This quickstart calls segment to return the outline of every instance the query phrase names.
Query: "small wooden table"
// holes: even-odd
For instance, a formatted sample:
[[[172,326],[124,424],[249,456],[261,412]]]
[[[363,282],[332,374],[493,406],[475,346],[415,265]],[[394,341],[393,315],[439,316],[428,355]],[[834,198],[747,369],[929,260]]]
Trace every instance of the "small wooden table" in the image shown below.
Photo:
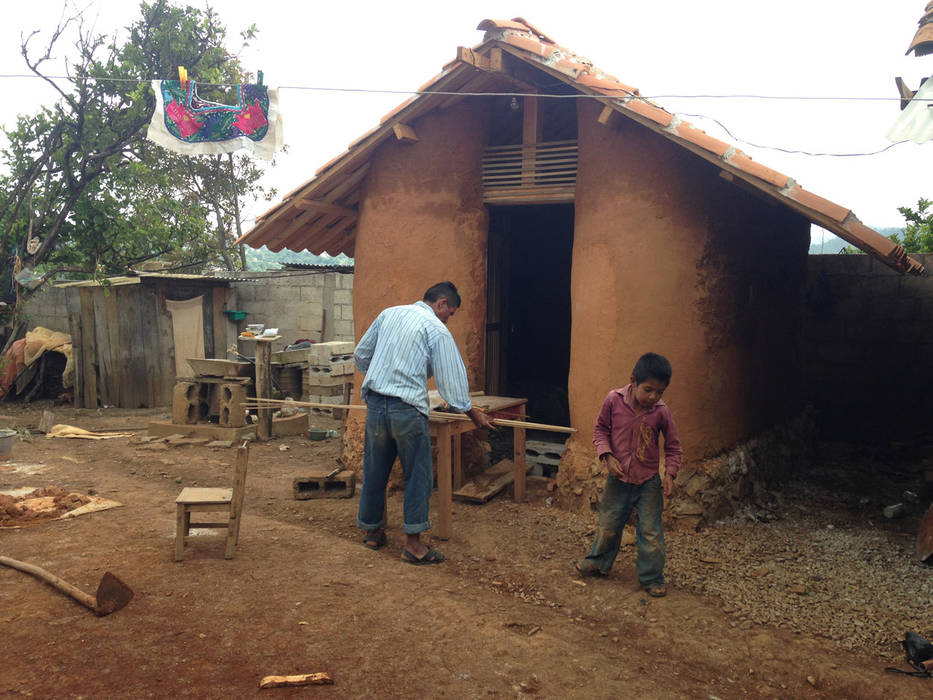
[[[462,487],[462,469],[461,438],[462,434],[475,430],[477,426],[470,420],[447,419],[432,415],[429,420],[431,436],[435,438],[438,450],[437,464],[438,502],[438,523],[434,534],[441,539],[449,539],[452,533],[452,497],[453,489]],[[484,395],[472,397],[473,404],[483,409],[492,418],[524,419],[527,399]],[[525,428],[514,427],[513,431],[514,501],[524,501],[526,468],[525,455]]]

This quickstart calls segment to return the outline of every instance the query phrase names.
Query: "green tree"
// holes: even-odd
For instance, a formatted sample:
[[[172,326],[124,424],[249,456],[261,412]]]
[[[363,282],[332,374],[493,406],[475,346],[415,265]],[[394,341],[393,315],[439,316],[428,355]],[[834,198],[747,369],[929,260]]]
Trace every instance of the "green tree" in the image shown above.
[[[917,208],[899,207],[898,211],[905,217],[905,225],[902,236],[892,235],[891,239],[903,246],[907,253],[918,253],[933,252],[933,205],[933,201],[921,197],[918,202]]]
[[[149,80],[177,78],[177,66],[184,66],[200,84],[229,85],[249,80],[236,54],[227,51],[227,31],[212,8],[175,7],[167,0],[140,3],[140,17],[127,28],[125,38],[105,37],[88,28],[80,12],[59,22],[40,51],[34,49],[37,31],[22,39],[21,52],[29,69],[56,89],[58,102],[31,115],[21,115],[13,129],[5,131],[10,144],[0,152],[0,251],[6,264],[4,280],[16,275],[21,284],[6,285],[8,343],[24,330],[17,314],[24,300],[60,271],[97,276],[125,272],[143,260],[161,257],[178,266],[237,268],[244,266],[244,256],[231,252],[232,242],[239,233],[239,210],[246,195],[264,194],[256,184],[263,171],[247,157],[185,157],[173,154],[144,139],[155,104]],[[69,82],[54,81],[47,72],[51,56],[68,37],[74,37],[68,61]],[[222,102],[227,98],[219,87],[202,91],[204,97]],[[241,33],[242,47],[257,33],[254,25]]]

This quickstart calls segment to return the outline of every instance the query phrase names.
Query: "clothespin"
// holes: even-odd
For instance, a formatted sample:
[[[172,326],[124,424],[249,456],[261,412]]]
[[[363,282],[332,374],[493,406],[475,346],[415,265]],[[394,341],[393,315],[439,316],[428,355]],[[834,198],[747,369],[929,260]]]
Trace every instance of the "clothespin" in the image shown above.
[[[264,75],[262,70],[258,70],[257,73],[258,86],[261,87],[263,86],[263,79]]]
[[[186,68],[183,66],[178,66],[178,72],[180,87],[186,90],[188,82],[188,76]]]

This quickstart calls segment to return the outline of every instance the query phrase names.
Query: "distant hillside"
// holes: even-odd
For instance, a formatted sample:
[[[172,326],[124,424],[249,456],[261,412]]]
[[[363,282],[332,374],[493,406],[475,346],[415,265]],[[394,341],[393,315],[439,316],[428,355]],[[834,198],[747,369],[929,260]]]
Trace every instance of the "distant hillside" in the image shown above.
[[[824,254],[837,254],[849,244],[827,231],[822,231],[815,229],[818,233],[814,235],[822,234],[824,238],[822,241],[818,238],[810,243],[809,254],[813,255]],[[896,234],[900,235],[904,229],[897,227],[870,227],[886,237]]]
[[[317,265],[334,265],[353,266],[353,259],[341,253],[337,256],[323,255],[315,255],[307,252],[297,253],[286,249],[274,254],[264,246],[258,249],[246,247],[246,258],[250,270],[261,271],[280,269],[284,263],[297,263]]]

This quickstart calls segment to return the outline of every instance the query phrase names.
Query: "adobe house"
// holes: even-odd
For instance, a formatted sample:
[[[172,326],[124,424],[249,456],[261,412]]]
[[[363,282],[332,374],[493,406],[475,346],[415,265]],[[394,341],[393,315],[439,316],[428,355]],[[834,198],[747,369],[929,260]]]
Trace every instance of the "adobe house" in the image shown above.
[[[472,49],[461,48],[439,74],[264,215],[241,240],[251,246],[348,254],[356,259],[354,314],[358,338],[384,306],[415,301],[435,280],[450,279],[459,286],[464,304],[450,326],[464,357],[472,387],[488,393],[528,397],[531,420],[572,425],[580,431],[569,440],[558,473],[562,502],[578,507],[596,502],[601,484],[591,442],[592,424],[608,389],[626,384],[637,356],[650,349],[670,357],[675,379],[666,397],[678,419],[688,465],[680,515],[695,519],[721,510],[723,495],[741,497],[775,465],[788,465],[808,394],[802,388],[800,337],[810,223],[816,223],[899,271],[920,274],[924,268],[894,243],[862,224],[850,210],[819,196],[671,114],[521,19],[482,21],[483,41]],[[358,418],[347,429],[347,458],[360,460],[362,423]]]

